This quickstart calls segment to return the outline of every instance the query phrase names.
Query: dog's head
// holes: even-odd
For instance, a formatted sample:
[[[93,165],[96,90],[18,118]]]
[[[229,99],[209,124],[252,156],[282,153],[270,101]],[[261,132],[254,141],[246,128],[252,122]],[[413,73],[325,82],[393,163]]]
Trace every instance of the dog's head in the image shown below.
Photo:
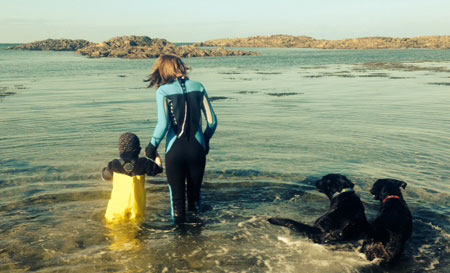
[[[371,194],[374,195],[374,199],[377,200],[383,200],[387,197],[391,195],[396,195],[403,198],[402,196],[400,186],[404,189],[406,188],[407,183],[399,180],[391,179],[378,179],[373,185],[371,190],[370,191]]]
[[[350,188],[353,189],[354,185],[350,180],[343,175],[339,174],[330,174],[323,176],[320,180],[316,181],[315,185],[319,192],[326,194],[330,199],[331,199],[334,193],[339,192],[346,188]]]

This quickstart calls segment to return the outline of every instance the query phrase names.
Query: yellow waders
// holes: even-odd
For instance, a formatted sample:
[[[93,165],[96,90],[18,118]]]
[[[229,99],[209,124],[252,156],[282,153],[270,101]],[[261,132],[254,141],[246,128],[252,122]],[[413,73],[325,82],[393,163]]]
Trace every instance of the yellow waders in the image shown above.
[[[145,179],[145,175],[135,176],[130,176],[115,172],[113,174],[113,187],[105,215],[105,218],[108,223],[118,223],[124,221],[142,219],[144,215],[146,202]]]

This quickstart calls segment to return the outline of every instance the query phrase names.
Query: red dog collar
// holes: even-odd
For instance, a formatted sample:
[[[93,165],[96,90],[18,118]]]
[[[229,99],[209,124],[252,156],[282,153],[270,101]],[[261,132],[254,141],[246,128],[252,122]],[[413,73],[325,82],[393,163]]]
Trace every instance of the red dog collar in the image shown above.
[[[385,203],[390,199],[401,199],[401,197],[396,195],[389,195],[391,196],[387,196],[382,202],[383,204]]]

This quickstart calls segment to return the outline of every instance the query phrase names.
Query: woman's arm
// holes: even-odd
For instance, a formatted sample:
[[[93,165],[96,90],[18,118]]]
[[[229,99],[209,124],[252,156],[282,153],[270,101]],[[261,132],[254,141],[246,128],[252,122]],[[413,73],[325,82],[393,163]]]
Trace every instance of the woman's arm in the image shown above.
[[[204,134],[205,143],[207,148],[207,153],[209,149],[209,142],[211,138],[214,134],[217,127],[217,118],[214,111],[209,99],[209,98],[205,89],[203,87],[203,94],[204,94],[203,98],[202,109],[206,119],[207,123],[206,129],[205,130],[203,134]]]
[[[161,91],[160,92],[159,88],[156,94],[157,108],[157,116],[158,120],[154,131],[153,136],[150,142],[146,148],[145,153],[148,158],[155,159],[157,154],[156,151],[159,145],[164,138],[167,132],[168,128],[168,121],[166,109],[165,99]]]

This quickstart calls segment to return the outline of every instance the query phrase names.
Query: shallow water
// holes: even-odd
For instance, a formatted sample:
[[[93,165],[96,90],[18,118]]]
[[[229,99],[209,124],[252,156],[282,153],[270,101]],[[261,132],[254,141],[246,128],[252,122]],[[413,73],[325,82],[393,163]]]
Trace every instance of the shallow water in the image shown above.
[[[0,45],[0,91],[16,93],[0,97],[0,233],[0,270],[6,272],[103,272],[193,272],[449,272],[449,226],[450,98],[450,51],[421,50],[331,51],[291,49],[254,49],[262,54],[256,57],[202,58],[184,60],[193,68],[190,78],[204,82],[219,119],[219,126],[211,145],[202,198],[212,209],[189,219],[193,222],[177,230],[170,222],[169,197],[164,175],[148,179],[146,220],[142,226],[106,227],[102,220],[112,185],[99,179],[101,168],[110,160],[117,157],[117,138],[122,133],[130,130],[139,136],[144,146],[149,139],[155,126],[156,108],[154,91],[146,89],[143,81],[155,60],[89,59],[66,52],[5,51]],[[398,264],[388,268],[367,261],[357,250],[359,243],[334,246],[317,245],[283,228],[272,226],[265,220],[271,216],[289,217],[310,224],[328,208],[328,199],[314,189],[314,181],[330,172],[345,173],[356,185],[356,190],[365,204],[369,220],[375,217],[378,205],[367,192],[377,178],[397,178],[409,183],[403,194],[414,217],[413,236]]]

